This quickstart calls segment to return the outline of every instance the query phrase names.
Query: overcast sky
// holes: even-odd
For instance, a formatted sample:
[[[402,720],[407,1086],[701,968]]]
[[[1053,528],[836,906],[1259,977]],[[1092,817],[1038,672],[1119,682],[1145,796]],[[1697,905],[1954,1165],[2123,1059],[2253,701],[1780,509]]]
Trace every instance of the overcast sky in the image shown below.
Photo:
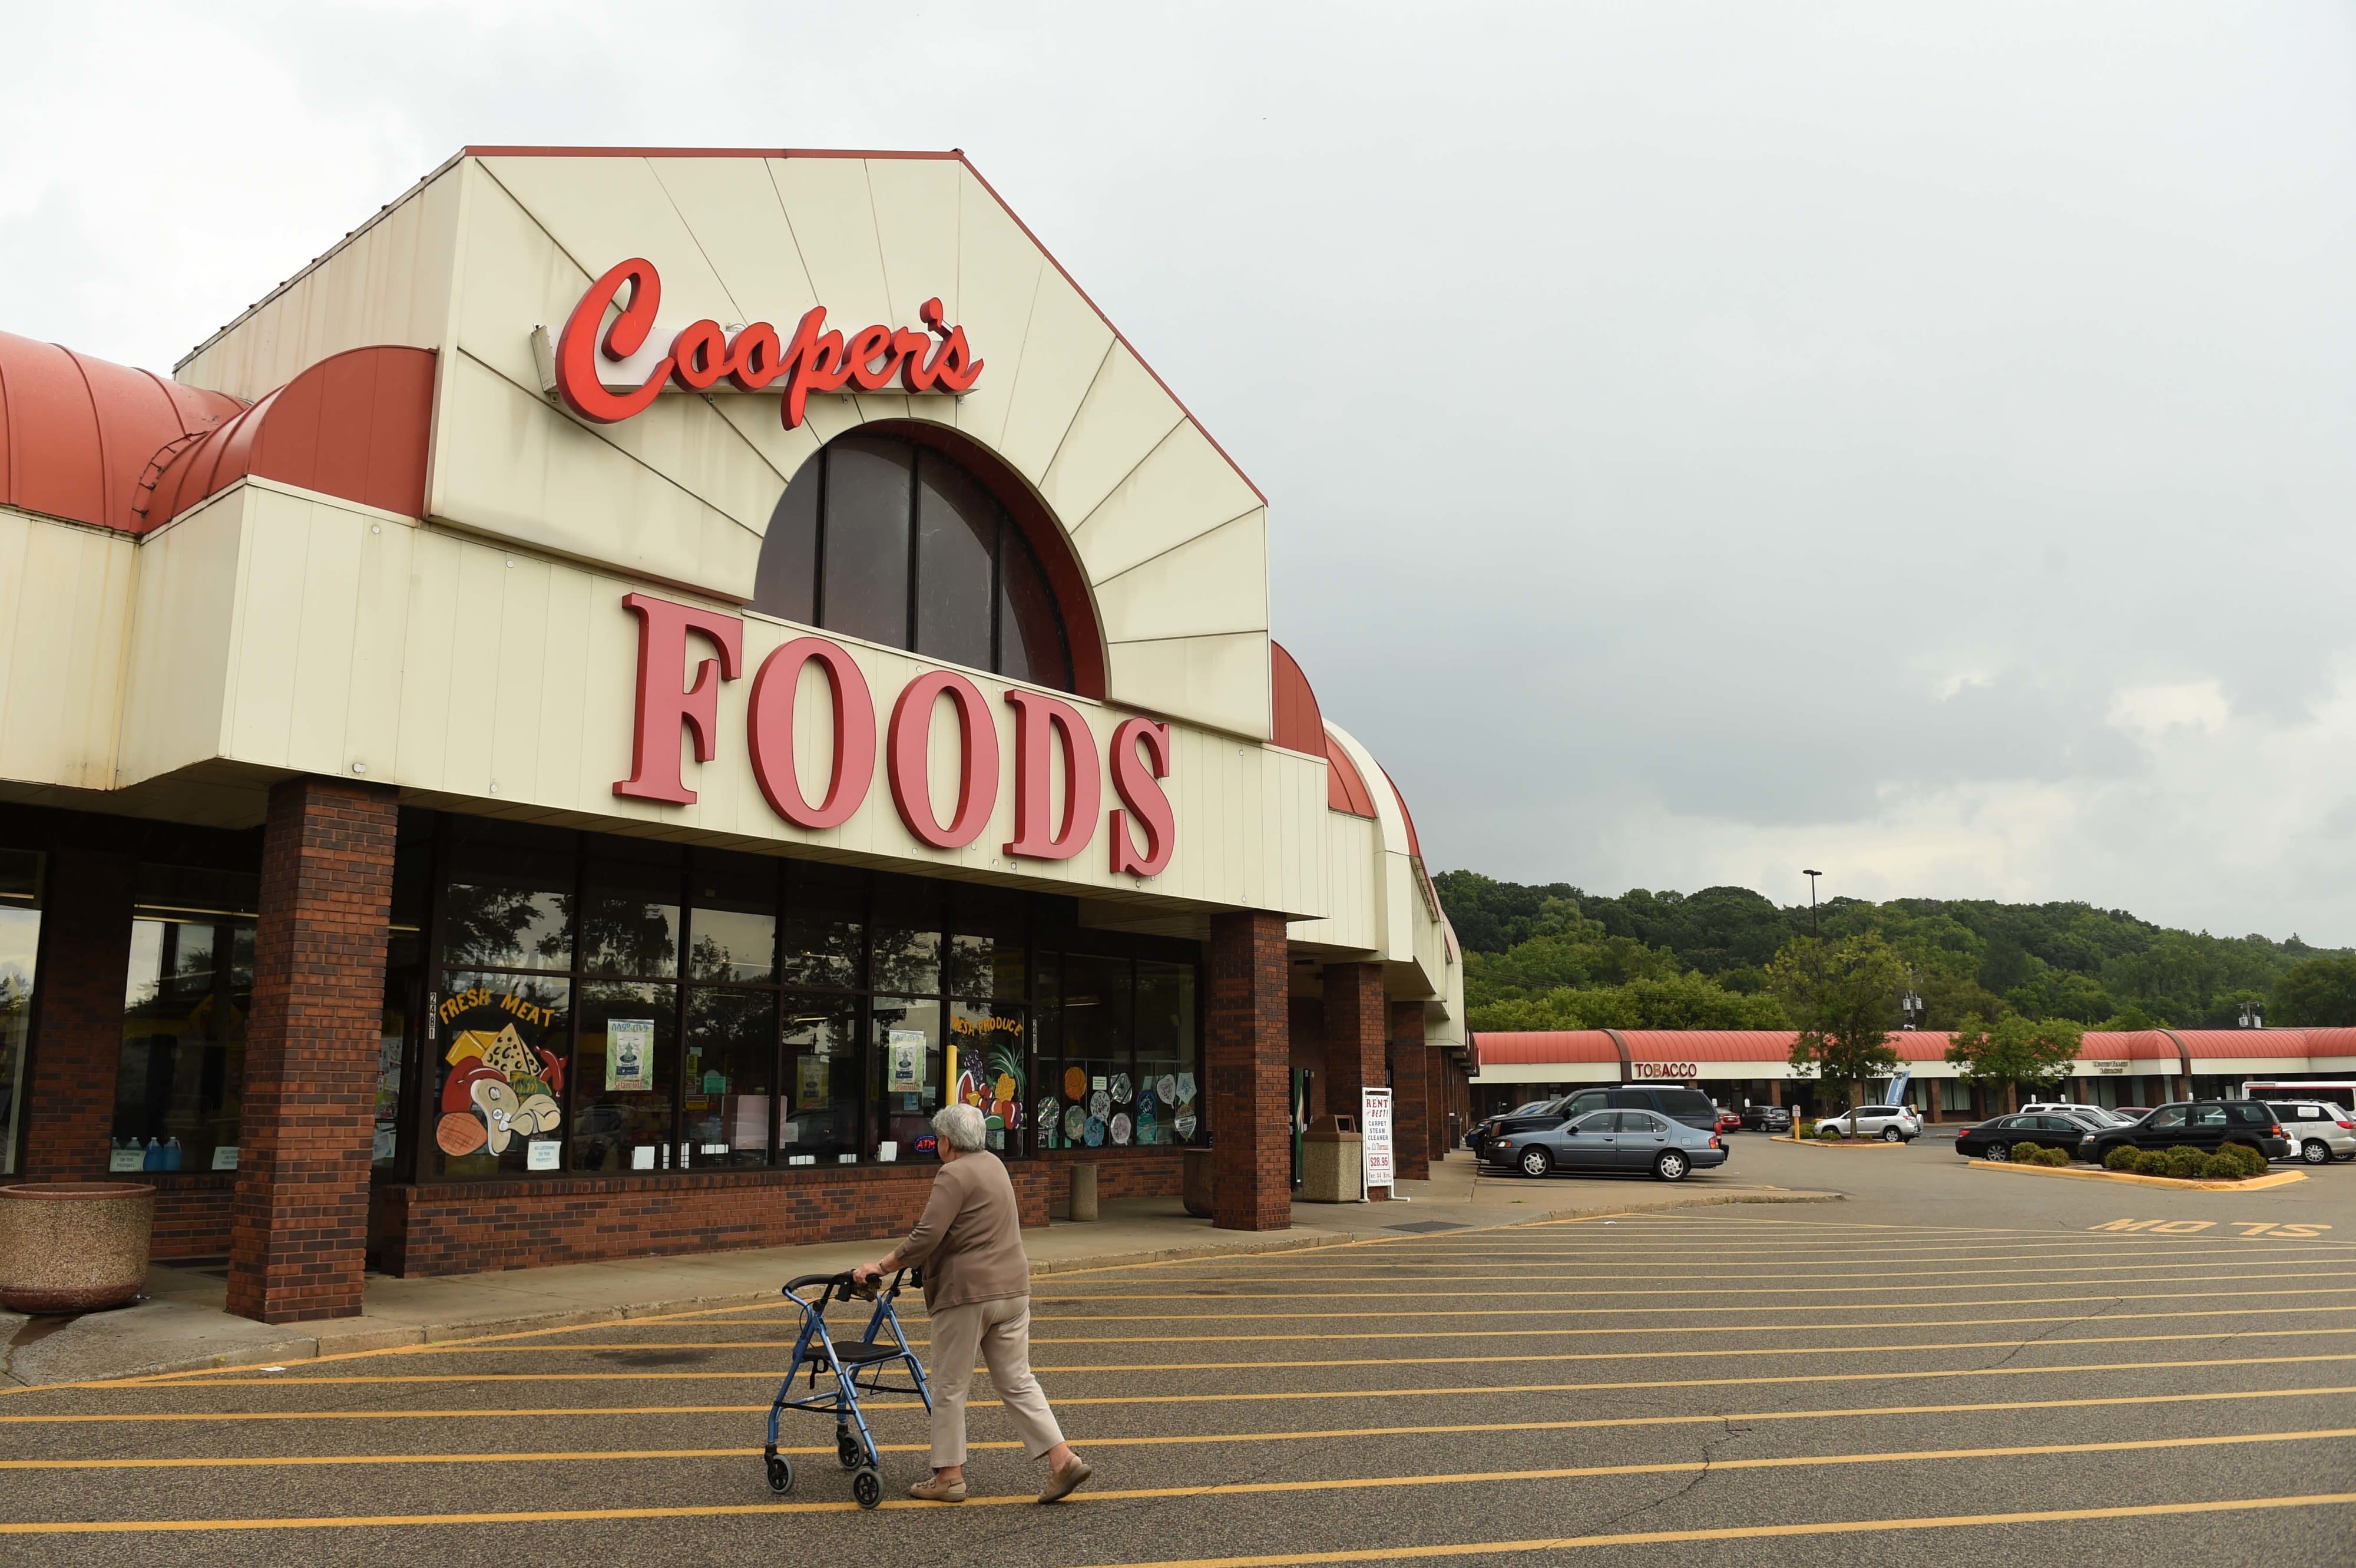
[[[1373,746],[1408,794],[1431,865],[1612,891],[1738,883],[1800,901],[1813,865],[1828,893],[2084,899],[2197,929],[2356,941],[2356,30],[2345,5],[1718,5],[1024,6],[460,5],[59,6],[0,0],[0,328],[161,370],[466,142],[962,147],[1271,499],[1275,623],[1334,719]]]

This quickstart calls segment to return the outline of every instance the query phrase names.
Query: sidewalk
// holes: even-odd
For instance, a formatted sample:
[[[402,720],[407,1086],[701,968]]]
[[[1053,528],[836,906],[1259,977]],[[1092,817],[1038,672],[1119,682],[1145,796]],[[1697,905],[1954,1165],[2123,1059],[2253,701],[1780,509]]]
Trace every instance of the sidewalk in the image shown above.
[[[309,1359],[334,1354],[772,1300],[788,1277],[846,1270],[889,1249],[879,1240],[415,1279],[369,1276],[360,1316],[275,1327],[226,1314],[226,1264],[198,1261],[150,1268],[146,1298],[129,1307],[72,1318],[33,1318],[0,1312],[0,1389]],[[1457,1152],[1425,1182],[1401,1182],[1402,1202],[1339,1205],[1295,1203],[1290,1230],[1259,1233],[1216,1230],[1173,1198],[1106,1203],[1097,1223],[1061,1222],[1023,1235],[1034,1275],[1180,1258],[1250,1254],[1447,1230],[1489,1228],[1537,1220],[1736,1203],[1813,1202],[1837,1199],[1838,1193],[1727,1184],[1700,1176],[1674,1186],[1648,1180],[1528,1180],[1474,1175],[1470,1153]]]

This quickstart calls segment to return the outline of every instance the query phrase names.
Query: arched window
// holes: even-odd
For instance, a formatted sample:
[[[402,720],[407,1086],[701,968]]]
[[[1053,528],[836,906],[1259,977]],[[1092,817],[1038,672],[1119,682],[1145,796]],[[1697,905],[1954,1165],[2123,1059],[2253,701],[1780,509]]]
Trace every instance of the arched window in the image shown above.
[[[970,471],[939,451],[904,439],[854,435],[831,442],[794,477],[775,510],[759,559],[753,607],[793,620],[1057,689],[1075,691],[1070,642],[1046,575],[1020,527]]]

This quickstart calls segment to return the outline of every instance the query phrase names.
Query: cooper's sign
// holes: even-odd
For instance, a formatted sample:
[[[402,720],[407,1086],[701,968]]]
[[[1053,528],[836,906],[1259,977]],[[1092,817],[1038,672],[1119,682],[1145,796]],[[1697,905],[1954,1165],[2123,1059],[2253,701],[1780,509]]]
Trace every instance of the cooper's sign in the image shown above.
[[[881,392],[893,387],[908,393],[962,393],[973,385],[984,366],[971,352],[961,326],[946,324],[938,297],[918,307],[925,331],[874,323],[846,335],[828,327],[824,306],[806,311],[787,338],[767,321],[727,328],[708,317],[659,331],[661,284],[651,262],[633,257],[606,271],[582,296],[552,345],[536,332],[548,386],[579,416],[595,423],[617,423],[644,411],[669,386],[687,392],[762,392],[783,383],[782,423],[788,429],[802,424],[808,398],[814,392]]]
[[[1002,699],[1014,713],[1014,836],[1001,847],[1010,857],[1066,861],[1083,854],[1094,838],[1106,772],[1120,805],[1107,814],[1110,869],[1147,878],[1165,870],[1174,851],[1174,812],[1161,783],[1171,772],[1169,726],[1141,717],[1127,718],[1114,733],[1108,764],[1100,757],[1087,718],[1074,705],[1042,693],[1010,689]],[[804,635],[778,646],[754,674],[748,706],[747,742],[756,785],[776,814],[798,827],[818,831],[841,825],[856,812],[873,787],[879,746],[876,706],[863,673],[846,650],[824,638]],[[616,797],[688,805],[698,800],[681,775],[680,737],[689,737],[700,764],[717,758],[719,686],[743,673],[743,621],[737,618],[632,592],[622,602],[639,622],[631,776],[612,786]],[[995,809],[1002,772],[998,729],[989,701],[975,682],[951,670],[917,674],[896,695],[880,748],[895,811],[911,835],[937,849],[959,849],[981,836]],[[827,689],[833,737],[825,786],[814,801],[801,789],[794,718],[804,670],[816,664]],[[935,800],[930,786],[934,709],[945,698],[956,714],[958,782],[952,800]],[[1063,810],[1054,810],[1053,779],[1059,768],[1065,783]],[[699,638],[713,650],[689,663],[689,638]]]

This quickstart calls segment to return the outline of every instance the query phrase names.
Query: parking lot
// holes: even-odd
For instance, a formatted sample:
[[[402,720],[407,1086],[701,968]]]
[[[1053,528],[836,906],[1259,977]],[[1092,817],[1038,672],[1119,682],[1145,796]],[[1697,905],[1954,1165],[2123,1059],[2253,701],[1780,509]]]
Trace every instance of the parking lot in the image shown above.
[[[823,1418],[787,1427],[800,1478],[782,1500],[763,1485],[759,1427],[792,1339],[777,1309],[710,1311],[251,1369],[23,1392],[0,1402],[0,1522],[12,1563],[584,1561],[740,1562],[766,1557],[1067,1564],[1524,1560],[1607,1547],[1640,1561],[1780,1560],[1799,1536],[1874,1561],[2100,1562],[2155,1552],[2226,1562],[2348,1560],[2356,1517],[2356,1165],[2265,1195],[2188,1194],[1968,1171],[1943,1144],[1888,1152],[1817,1152],[1738,1135],[1730,1179],[1844,1187],[1847,1202],[1417,1231],[1292,1252],[1088,1271],[1040,1281],[1033,1359],[1096,1482],[1067,1507],[1033,1507],[1038,1479],[979,1388],[971,1500],[958,1509],[895,1500],[922,1470],[924,1416],[910,1400],[882,1402],[889,1502],[873,1515],[853,1507]]]

